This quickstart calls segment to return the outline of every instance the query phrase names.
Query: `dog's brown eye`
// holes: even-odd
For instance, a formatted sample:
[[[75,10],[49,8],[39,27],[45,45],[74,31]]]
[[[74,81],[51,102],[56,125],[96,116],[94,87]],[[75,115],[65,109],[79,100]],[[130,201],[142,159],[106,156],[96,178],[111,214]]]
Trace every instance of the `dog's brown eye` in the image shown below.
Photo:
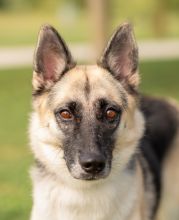
[[[106,118],[109,120],[114,120],[116,118],[117,114],[117,112],[116,111],[112,109],[108,109],[106,112]]]
[[[72,114],[67,110],[63,110],[60,112],[60,116],[64,119],[71,119],[72,118]]]

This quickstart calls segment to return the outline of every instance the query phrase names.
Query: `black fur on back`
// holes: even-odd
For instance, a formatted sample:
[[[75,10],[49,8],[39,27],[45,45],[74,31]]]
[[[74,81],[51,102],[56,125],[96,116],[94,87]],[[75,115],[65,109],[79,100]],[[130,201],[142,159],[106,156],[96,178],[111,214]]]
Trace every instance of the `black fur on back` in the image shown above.
[[[166,101],[165,100],[164,100],[145,96],[141,97],[140,107],[142,112],[143,112],[146,122],[146,126],[144,138],[148,141],[149,141],[153,151],[159,162],[160,163],[162,162],[167,152],[172,141],[176,134],[178,126],[178,113],[176,109]]]
[[[153,216],[154,216],[159,203],[162,188],[161,177],[162,163],[164,159],[166,154],[169,150],[171,144],[176,134],[178,127],[178,113],[176,109],[166,101],[161,99],[153,98],[145,96],[141,96],[140,103],[140,108],[144,116],[146,122],[145,127],[145,132],[143,137],[140,143],[140,149],[143,156],[147,162],[149,168],[152,175],[153,182],[156,195],[156,202],[153,207]],[[145,169],[143,169],[144,175],[145,178]]]

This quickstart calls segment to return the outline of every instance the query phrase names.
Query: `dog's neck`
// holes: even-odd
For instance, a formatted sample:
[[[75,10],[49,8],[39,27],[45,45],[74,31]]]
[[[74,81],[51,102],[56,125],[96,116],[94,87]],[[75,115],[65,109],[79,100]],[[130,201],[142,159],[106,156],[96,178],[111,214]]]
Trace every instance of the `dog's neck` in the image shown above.
[[[41,215],[41,219],[47,220],[49,216],[54,216],[54,219],[58,219],[62,220],[69,219],[67,220],[74,219],[82,220],[95,219],[95,220],[102,219],[107,220],[125,219],[129,218],[128,214],[133,212],[133,210],[137,208],[133,206],[139,198],[140,199],[139,193],[140,191],[139,189],[142,183],[141,178],[136,178],[140,172],[138,165],[134,166],[130,166],[130,163],[126,168],[124,168],[128,170],[117,175],[113,175],[109,176],[106,180],[92,181],[86,181],[74,180],[79,182],[79,187],[71,187],[66,185],[59,179],[51,173],[49,173],[43,165],[38,161],[36,169],[33,171],[34,193],[35,199],[34,207],[32,215],[36,216],[36,208],[38,211],[38,215]],[[131,163],[136,163],[135,158],[131,159]],[[32,220],[38,218],[36,217],[32,218]],[[38,180],[35,179],[38,175]],[[85,181],[86,183],[86,189],[85,186]]]

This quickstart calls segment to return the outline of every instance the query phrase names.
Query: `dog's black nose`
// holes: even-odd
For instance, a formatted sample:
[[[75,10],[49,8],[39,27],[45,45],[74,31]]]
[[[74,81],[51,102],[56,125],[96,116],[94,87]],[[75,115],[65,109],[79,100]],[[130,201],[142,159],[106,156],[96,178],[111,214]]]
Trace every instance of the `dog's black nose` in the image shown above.
[[[105,159],[102,155],[94,154],[90,153],[92,154],[86,154],[81,156],[80,159],[80,164],[84,171],[86,171],[88,173],[95,174],[99,173],[104,169],[105,165]]]

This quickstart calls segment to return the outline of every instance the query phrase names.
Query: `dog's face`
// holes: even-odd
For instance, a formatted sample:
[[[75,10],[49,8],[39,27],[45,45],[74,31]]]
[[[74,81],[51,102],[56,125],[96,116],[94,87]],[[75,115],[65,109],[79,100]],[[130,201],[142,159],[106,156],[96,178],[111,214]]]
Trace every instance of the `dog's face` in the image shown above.
[[[34,65],[33,86],[34,90],[33,99],[34,113],[32,117],[31,134],[32,147],[36,157],[48,170],[56,174],[61,173],[61,177],[66,172],[70,173],[73,178],[85,180],[93,180],[107,177],[110,173],[111,169],[115,170],[115,166],[119,167],[127,164],[135,150],[135,147],[142,133],[143,122],[136,108],[136,91],[138,83],[137,64],[137,49],[130,25],[126,24],[119,28],[110,41],[98,65],[90,66],[77,66],[74,62],[70,53],[64,42],[56,31],[52,27],[48,26],[43,27],[40,33],[37,47],[35,55]]]

